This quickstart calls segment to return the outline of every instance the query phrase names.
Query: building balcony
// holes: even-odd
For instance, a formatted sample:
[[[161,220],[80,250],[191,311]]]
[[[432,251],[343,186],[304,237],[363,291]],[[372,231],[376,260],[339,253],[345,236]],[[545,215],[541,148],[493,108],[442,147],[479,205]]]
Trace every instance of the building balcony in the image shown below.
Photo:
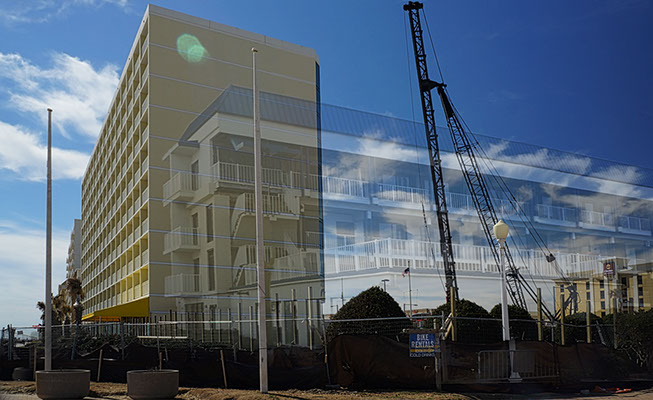
[[[431,203],[425,189],[405,186],[385,184],[377,184],[377,191],[375,195],[380,201],[386,201],[404,203],[419,205],[423,203],[427,205]]]
[[[194,195],[194,191],[198,186],[199,176],[186,173],[177,172],[172,178],[165,183],[163,187],[164,201],[169,202],[177,200],[182,201],[188,201],[192,199]]]
[[[165,294],[168,295],[191,294],[200,292],[200,274],[175,274],[177,275],[165,276]]]
[[[199,243],[198,228],[178,227],[169,232],[164,235],[164,255],[174,251],[195,251],[200,249]]]
[[[593,211],[585,210],[580,210],[580,217],[581,215],[579,226],[585,228],[602,230],[609,231],[615,231],[615,223],[613,214],[597,212]]]
[[[380,239],[355,244],[324,249],[325,269],[326,274],[354,273],[359,272],[372,272],[379,269],[390,268],[404,269],[410,267],[412,272],[443,273],[443,264],[439,243],[422,241],[397,239]],[[498,273],[498,267],[489,246],[482,246],[454,244],[453,248],[457,274],[470,275],[489,273]],[[531,250],[512,250],[513,258],[517,266],[523,273],[546,277],[557,277],[558,273],[554,265],[546,261],[545,256]],[[561,266],[568,271],[578,270],[577,262],[566,258],[564,254],[556,254]],[[591,256],[592,266],[598,268],[600,264],[598,256]]]
[[[541,223],[565,226],[576,226],[578,219],[578,210],[574,208],[563,207],[541,204],[537,204],[534,220]]]
[[[619,224],[618,228],[619,232],[626,233],[642,235],[650,236],[652,232],[651,231],[651,227],[650,220],[645,218],[626,216],[620,216],[619,219]]]
[[[332,176],[323,176],[322,179],[323,197],[337,200],[354,199],[365,199],[369,198],[369,182],[361,180],[351,179]]]

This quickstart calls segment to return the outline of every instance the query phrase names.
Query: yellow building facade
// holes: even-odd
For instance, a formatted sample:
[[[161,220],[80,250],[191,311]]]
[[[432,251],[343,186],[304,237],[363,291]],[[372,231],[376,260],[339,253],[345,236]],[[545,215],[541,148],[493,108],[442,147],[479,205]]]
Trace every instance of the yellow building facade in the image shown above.
[[[319,62],[314,50],[150,5],[141,23],[115,95],[82,182],[82,281],[87,295],[84,306],[87,320],[140,318],[155,321],[173,319],[190,321],[252,318],[257,311],[255,281],[253,195],[252,114],[252,47],[258,48],[258,86],[262,96],[262,119],[266,254],[268,313],[319,314],[319,300],[324,294],[320,253],[321,237],[319,186]],[[293,326],[288,336],[297,335]]]
[[[601,317],[614,312],[642,311],[650,310],[653,306],[653,270],[650,265],[636,265],[626,269],[626,259],[615,258],[610,260],[605,260],[603,264],[612,264],[614,273],[603,273],[604,265],[599,265],[595,270],[572,274],[569,278],[571,285],[561,280],[555,280],[554,288],[556,311],[559,311],[561,302],[561,293],[568,300],[571,292],[575,291],[578,295],[570,301],[565,311],[567,314],[579,312],[583,313],[587,311],[589,303],[590,312]]]

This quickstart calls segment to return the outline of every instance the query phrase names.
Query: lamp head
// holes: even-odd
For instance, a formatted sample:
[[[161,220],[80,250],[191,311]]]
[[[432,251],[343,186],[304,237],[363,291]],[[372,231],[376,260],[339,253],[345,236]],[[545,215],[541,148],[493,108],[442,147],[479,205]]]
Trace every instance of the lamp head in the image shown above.
[[[502,221],[504,220],[499,220],[499,222],[493,226],[493,232],[496,238],[500,241],[502,241],[506,239],[509,233],[509,226]]]

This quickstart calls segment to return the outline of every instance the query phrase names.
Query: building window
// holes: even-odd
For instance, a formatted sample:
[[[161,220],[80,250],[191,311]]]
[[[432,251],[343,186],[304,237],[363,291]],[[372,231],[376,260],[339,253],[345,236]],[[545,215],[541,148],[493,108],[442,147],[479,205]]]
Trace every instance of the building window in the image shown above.
[[[639,308],[644,308],[644,300],[645,299],[641,298],[639,300]]]
[[[599,280],[599,284],[600,288],[604,288],[604,280]]]
[[[605,299],[605,293],[602,289],[602,291],[600,291],[600,299]]]
[[[589,291],[590,289],[590,283],[588,280],[586,283],[586,290]]]
[[[193,268],[194,276],[193,278],[195,290],[196,292],[199,291],[200,279],[200,259],[196,257],[193,261]]]
[[[605,309],[605,301],[601,301],[601,309]]]
[[[638,296],[641,297],[643,296],[643,287],[638,287]]]
[[[206,208],[206,224],[207,238],[207,242],[211,242],[213,239],[213,208],[212,204],[209,204]]]
[[[637,283],[638,285],[642,285],[643,283],[643,277],[640,275],[638,275],[637,278]]]
[[[198,244],[199,216],[197,213],[195,213],[191,215],[192,225],[192,231],[193,245],[197,245]]]
[[[624,277],[624,278],[621,279],[621,282],[623,286],[627,287],[628,285],[628,279]]]
[[[208,251],[207,249],[207,262],[209,271],[208,274],[209,285],[208,286],[210,291],[215,290],[215,268],[214,251],[213,249],[209,249]]]
[[[591,295],[589,291],[587,292],[586,293],[586,300],[591,300]]]
[[[601,315],[602,318],[605,317],[606,313],[603,311],[602,310]]]

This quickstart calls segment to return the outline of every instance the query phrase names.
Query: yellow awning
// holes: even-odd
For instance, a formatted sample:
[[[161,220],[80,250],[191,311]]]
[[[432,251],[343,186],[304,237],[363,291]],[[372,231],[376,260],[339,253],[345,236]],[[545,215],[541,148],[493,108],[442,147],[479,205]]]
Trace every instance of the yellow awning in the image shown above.
[[[116,306],[103,309],[87,314],[82,317],[82,320],[87,321],[99,321],[100,319],[107,322],[114,321],[118,321],[122,318],[131,317],[149,317],[149,297],[140,299]]]

